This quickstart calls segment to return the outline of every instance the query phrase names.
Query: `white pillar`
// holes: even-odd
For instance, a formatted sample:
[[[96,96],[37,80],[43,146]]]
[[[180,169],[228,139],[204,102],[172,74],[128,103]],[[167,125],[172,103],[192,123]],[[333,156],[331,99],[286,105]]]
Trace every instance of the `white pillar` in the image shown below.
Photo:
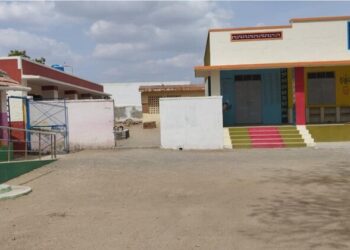
[[[220,82],[220,71],[216,70],[211,72],[211,95],[214,96],[219,96],[221,95]]]

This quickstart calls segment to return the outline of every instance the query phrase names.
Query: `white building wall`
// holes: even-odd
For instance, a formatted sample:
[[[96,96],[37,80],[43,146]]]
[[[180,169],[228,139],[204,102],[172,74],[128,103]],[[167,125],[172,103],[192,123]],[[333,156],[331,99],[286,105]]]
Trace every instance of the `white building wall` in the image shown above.
[[[160,105],[161,137],[161,146],[164,148],[177,149],[181,148],[186,149],[222,149],[224,144],[223,131],[222,104],[222,96],[212,96],[210,97],[192,97],[170,98],[160,98]]]
[[[221,95],[220,84],[220,71],[216,70],[217,71],[212,71],[211,78],[211,95],[214,96],[219,96]]]
[[[21,122],[25,120],[24,115],[23,109],[24,109],[23,99],[11,98],[10,99],[10,114],[11,122],[17,122],[21,121]],[[24,97],[26,96],[26,92],[20,91],[7,91],[7,96],[20,97]]]
[[[143,85],[143,86],[156,85],[183,85],[190,84],[190,81],[172,81],[168,82],[144,82],[122,83],[101,83],[104,87],[104,92],[111,94],[115,102],[115,106],[117,107],[132,106],[136,106],[141,107],[142,103],[141,102],[141,94],[139,91],[139,87]]]
[[[350,52],[347,46],[348,37],[347,32],[347,21],[321,21],[317,22],[298,22],[292,24],[292,28],[257,30],[249,30],[210,32],[210,45],[211,65],[257,64],[264,63],[319,61],[350,60]],[[275,31],[283,31],[283,39],[277,40],[264,40],[242,41],[231,42],[231,33],[238,33],[272,32]]]

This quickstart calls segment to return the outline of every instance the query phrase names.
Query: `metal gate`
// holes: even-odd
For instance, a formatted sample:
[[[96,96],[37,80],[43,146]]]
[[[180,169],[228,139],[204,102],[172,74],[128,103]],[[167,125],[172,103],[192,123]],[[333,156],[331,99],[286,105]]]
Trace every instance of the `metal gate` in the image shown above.
[[[68,121],[67,109],[65,100],[55,101],[35,101],[23,96],[9,96],[7,102],[9,127],[14,122],[18,121],[23,122],[24,128],[28,130],[43,130],[57,132],[56,138],[57,152],[62,153],[69,153]],[[31,137],[31,133],[27,133],[23,135],[26,139],[28,149],[30,149],[32,140],[36,139]],[[50,141],[44,142],[49,145]]]
[[[67,108],[65,100],[57,102],[51,101],[35,101],[27,99],[28,107],[28,129],[33,130],[48,130],[58,132],[57,137],[57,152],[65,153],[69,153],[69,148],[68,125],[67,127],[68,121]]]

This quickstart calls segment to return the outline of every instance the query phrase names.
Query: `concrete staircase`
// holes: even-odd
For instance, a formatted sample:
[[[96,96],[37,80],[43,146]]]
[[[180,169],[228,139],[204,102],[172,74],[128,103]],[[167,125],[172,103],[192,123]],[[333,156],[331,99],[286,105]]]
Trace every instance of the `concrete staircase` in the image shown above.
[[[308,146],[304,138],[305,136],[300,133],[299,129],[295,126],[258,126],[256,127],[236,127],[228,128],[228,130],[231,141],[232,148],[274,148],[297,147],[303,147]]]

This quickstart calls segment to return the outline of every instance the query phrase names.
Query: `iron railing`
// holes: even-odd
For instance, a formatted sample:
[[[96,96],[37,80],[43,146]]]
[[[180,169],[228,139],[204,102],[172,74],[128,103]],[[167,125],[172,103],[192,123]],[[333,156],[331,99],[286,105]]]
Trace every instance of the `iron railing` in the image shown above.
[[[22,160],[49,159],[56,159],[57,155],[57,143],[56,138],[57,132],[54,132],[46,130],[31,130],[4,126],[0,126],[0,161],[18,161]]]

